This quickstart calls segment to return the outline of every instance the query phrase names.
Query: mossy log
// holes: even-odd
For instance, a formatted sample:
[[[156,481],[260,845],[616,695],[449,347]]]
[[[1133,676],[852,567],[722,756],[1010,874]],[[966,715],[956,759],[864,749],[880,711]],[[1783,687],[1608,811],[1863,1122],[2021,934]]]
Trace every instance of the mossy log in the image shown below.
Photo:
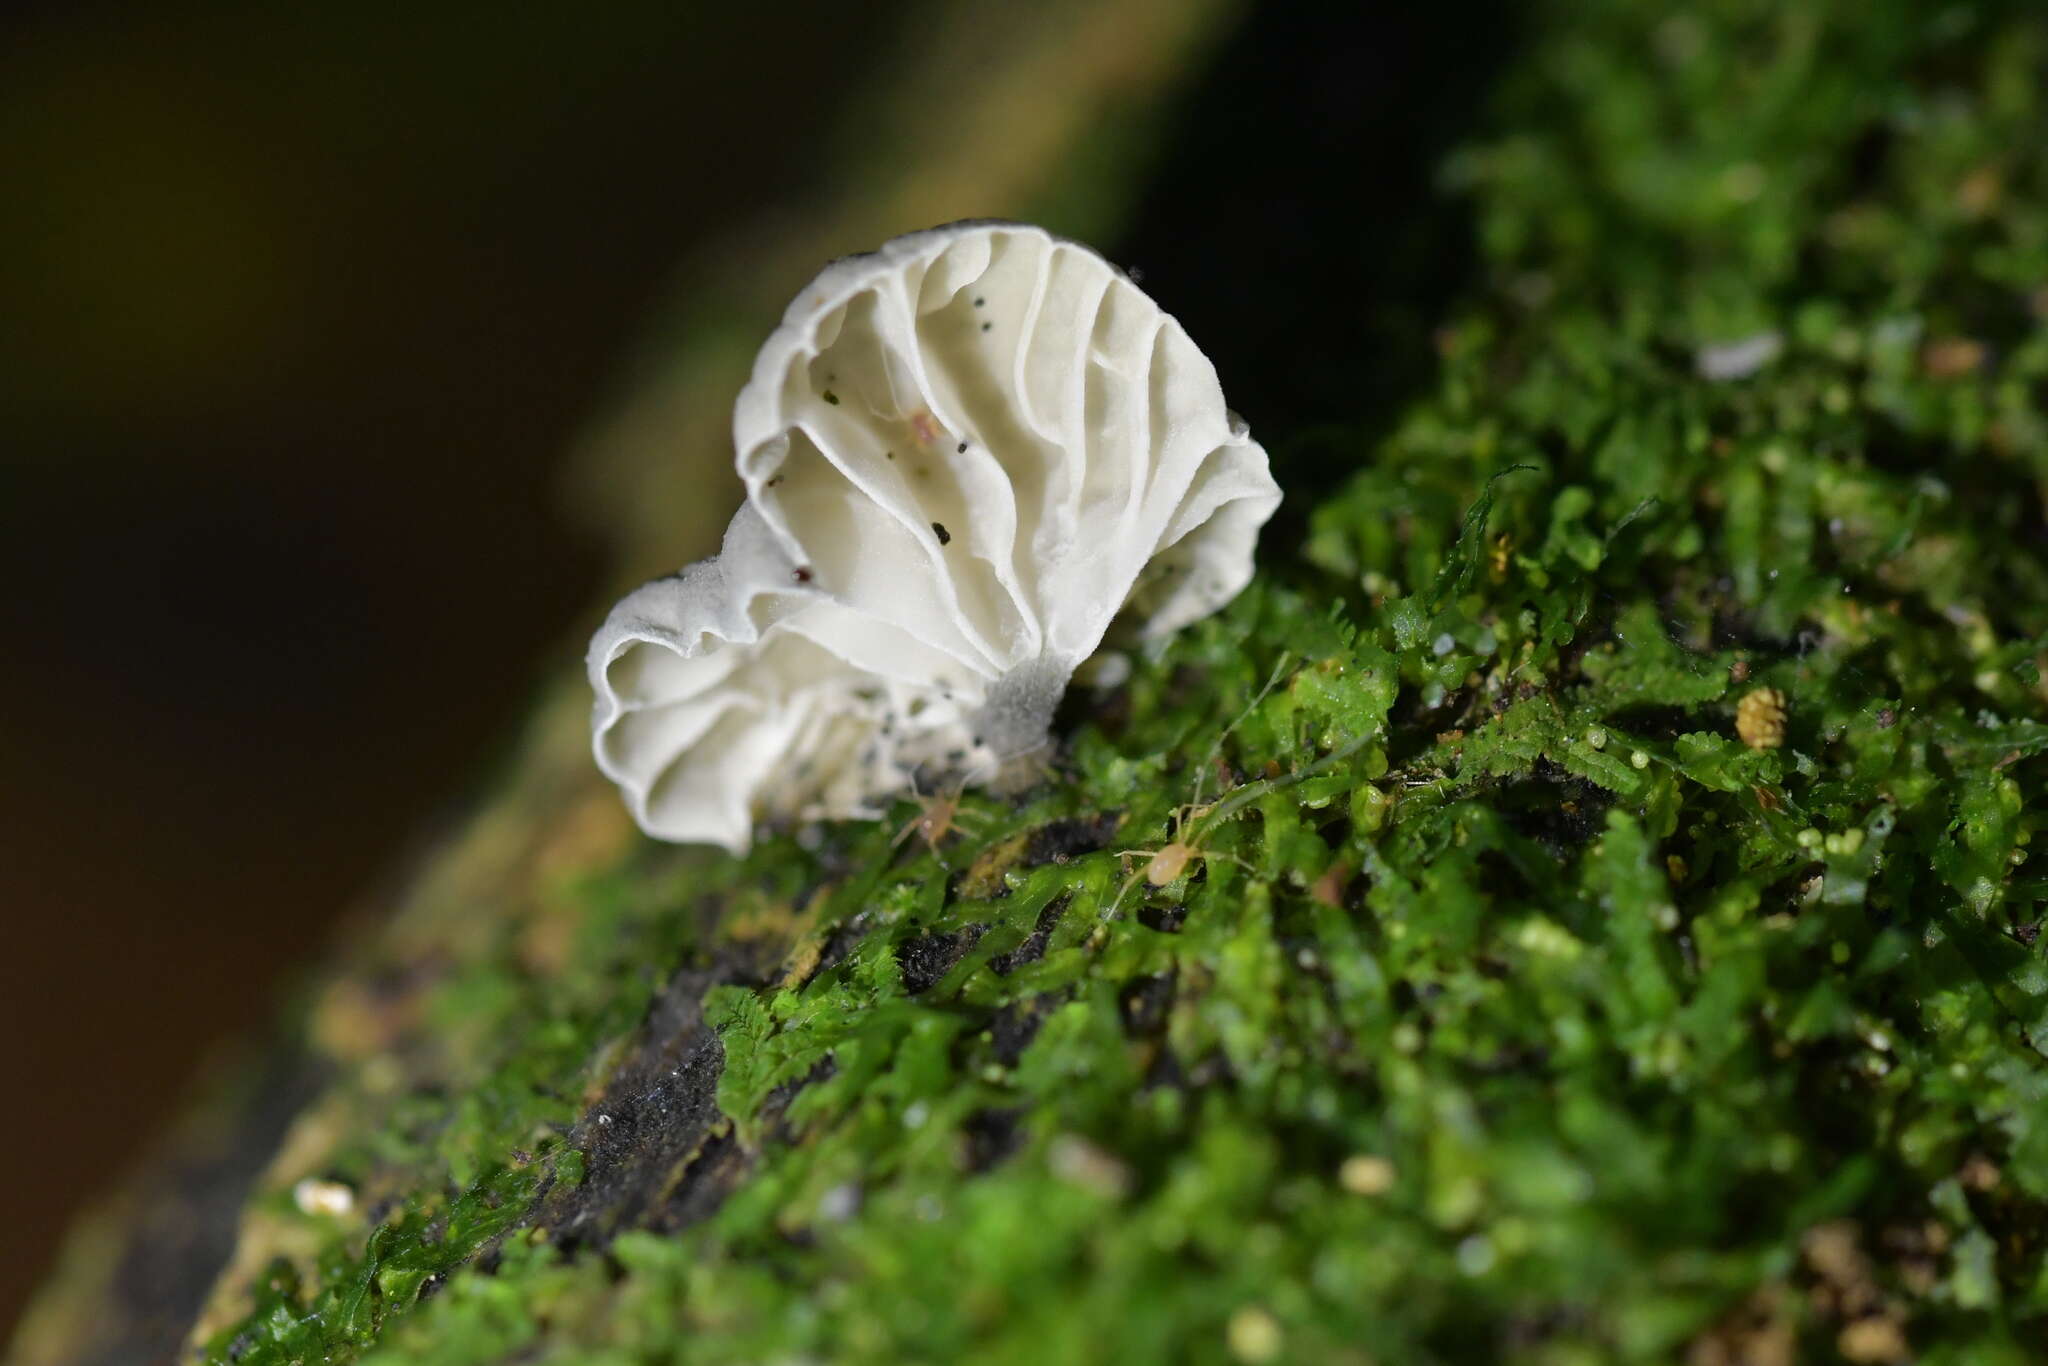
[[[273,1074],[216,1110],[221,1173],[267,1155],[252,1188],[225,1178],[191,1198],[240,1222],[188,1350],[216,1362],[1303,1361],[2030,1361],[2048,1338],[2048,985],[2032,841],[2048,805],[2048,21],[2031,5],[1557,3],[1532,8],[1483,109],[1440,169],[1477,241],[1455,301],[1430,321],[1436,373],[1396,411],[1313,428],[1247,402],[1292,499],[1243,598],[1065,709],[1047,780],[1013,799],[968,794],[951,839],[895,846],[891,821],[775,832],[740,860],[641,838],[588,763],[584,689],[568,663],[470,819],[314,996]],[[831,252],[763,245],[699,331],[683,337],[601,440],[589,488],[629,491],[626,573],[673,567],[681,534],[660,522],[677,445],[716,451],[716,419],[781,291]],[[1157,99],[1212,27],[1195,9],[1131,4],[1047,11],[1031,69],[1067,122],[995,208],[1061,204],[1060,149],[1087,138],[1072,110]],[[146,1210],[86,1238],[17,1347],[22,1361],[137,1360],[126,1280],[168,1237]],[[828,205],[863,243],[937,219],[911,181]],[[1384,339],[1303,323],[1316,366],[1372,370]],[[1141,70],[1105,62],[1088,21],[1153,55]],[[1156,887],[1142,857],[1179,839],[1199,853]],[[1218,276],[1287,269],[1250,243]],[[1105,237],[1119,219],[1114,195],[1094,220],[1052,226]],[[1355,184],[1323,201],[1404,213]]]

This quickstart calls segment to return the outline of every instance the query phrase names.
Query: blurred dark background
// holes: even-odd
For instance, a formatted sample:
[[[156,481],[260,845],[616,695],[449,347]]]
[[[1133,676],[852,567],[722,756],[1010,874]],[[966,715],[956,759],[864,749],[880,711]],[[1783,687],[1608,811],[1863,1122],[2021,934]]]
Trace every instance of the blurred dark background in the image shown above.
[[[0,1244],[0,1340],[71,1210],[105,1187],[153,1134],[207,1049],[262,1025],[333,923],[418,829],[459,796],[548,663],[577,653],[570,629],[597,589],[599,552],[558,514],[557,460],[613,379],[673,265],[695,240],[743,219],[810,172],[817,123],[889,30],[890,6],[696,5],[630,0],[593,12],[567,3],[273,6],[217,0],[16,8],[0,21],[0,613],[6,629],[0,681],[0,1085],[10,1149],[9,1234]]]
[[[0,1342],[70,1216],[109,1185],[159,1130],[210,1049],[258,1033],[349,906],[464,792],[547,671],[575,659],[605,576],[604,548],[566,520],[558,462],[617,377],[679,258],[789,198],[823,171],[821,129],[878,52],[903,41],[904,4],[699,6],[624,0],[601,15],[568,4],[276,7],[212,0],[16,8],[0,21],[0,548],[6,668],[0,670],[0,1088],[11,1146],[10,1232],[0,1244]],[[1463,224],[1429,187],[1435,161],[1468,128],[1505,45],[1502,7],[1271,6],[1253,8],[1185,93],[1123,241],[1106,243],[1206,346],[1301,506],[1345,473],[1296,436],[1333,420],[1371,428],[1429,376],[1428,330],[1465,275]]]

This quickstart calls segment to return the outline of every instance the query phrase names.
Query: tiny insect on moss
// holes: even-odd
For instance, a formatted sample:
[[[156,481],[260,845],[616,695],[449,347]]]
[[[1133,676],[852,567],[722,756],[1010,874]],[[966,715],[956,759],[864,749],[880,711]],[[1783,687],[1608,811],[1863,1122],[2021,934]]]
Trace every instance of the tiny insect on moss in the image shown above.
[[[1198,767],[1193,800],[1172,812],[1169,842],[1156,850],[1117,850],[1120,859],[1144,858],[1143,867],[1131,870],[1110,909],[1112,917],[1141,877],[1153,888],[1169,886],[1187,873],[1192,862],[1220,859],[1250,868],[1242,859],[1205,848],[1206,838],[1251,802],[1329,770],[1363,748],[1371,736],[1358,737],[1296,772],[1241,785],[1224,797],[1205,806],[1200,792],[1225,740],[1244,722],[1288,672],[1294,658],[1284,652],[1270,677],[1242,713],[1224,729]]]
[[[954,834],[971,834],[978,822],[976,818],[961,810],[963,787],[956,784],[929,795],[913,792],[911,799],[919,803],[919,810],[892,836],[891,849],[898,848],[914,834],[919,836],[926,847],[942,865],[950,868],[940,851],[943,843]]]

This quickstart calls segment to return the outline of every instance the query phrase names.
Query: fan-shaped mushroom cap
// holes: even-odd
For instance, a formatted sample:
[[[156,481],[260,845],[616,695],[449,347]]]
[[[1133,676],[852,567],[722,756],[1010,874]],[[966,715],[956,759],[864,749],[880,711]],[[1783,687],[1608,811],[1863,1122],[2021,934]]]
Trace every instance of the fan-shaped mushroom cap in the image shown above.
[[[1220,607],[1249,581],[1257,531],[1280,501],[1262,449],[1227,408],[1213,368],[1173,319],[1092,250],[1026,225],[980,221],[914,233],[830,266],[799,294],[761,351],[734,410],[735,457],[748,494],[718,558],[638,590],[619,605],[591,645],[597,756],[651,834],[745,849],[757,815],[858,816],[908,787],[919,770],[988,782],[1040,747],[1065,684],[1121,612],[1138,635],[1159,636]]]

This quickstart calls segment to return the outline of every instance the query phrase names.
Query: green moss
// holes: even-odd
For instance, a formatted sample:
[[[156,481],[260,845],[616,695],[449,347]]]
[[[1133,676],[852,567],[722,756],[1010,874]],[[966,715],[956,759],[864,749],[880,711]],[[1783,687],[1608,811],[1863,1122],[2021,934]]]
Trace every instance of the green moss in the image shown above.
[[[740,862],[635,847],[573,889],[582,927],[565,972],[542,980],[487,954],[437,988],[443,1033],[490,1041],[459,1103],[423,1095],[354,1158],[413,1187],[354,1257],[338,1246],[305,1289],[280,1278],[215,1356],[396,1362],[593,1361],[1256,1359],[1275,1333],[1288,1359],[1652,1361],[1773,1342],[1809,1360],[1909,1343],[1921,1361],[2019,1360],[2048,1326],[2048,970],[2037,935],[2047,885],[2026,859],[2042,818],[2048,595],[2041,492],[2048,477],[2048,171],[2041,90],[2048,29],[2023,10],[1726,3],[1678,16],[1623,2],[1553,6],[1499,104],[1500,136],[1453,159],[1481,230],[1483,277],[1440,337],[1441,382],[1389,435],[1355,437],[1356,476],[1234,606],[1138,663],[1118,695],[1079,702],[1053,779],[1015,806],[970,795],[972,835],[944,849],[891,853],[892,821],[770,841]],[[701,1012],[723,1051],[714,1094],[738,1176],[713,1209],[583,1250],[544,1219],[505,1238],[543,1182],[599,1191],[606,1158],[562,1140],[680,968],[707,972]],[[1750,377],[1701,378],[1697,351],[1769,327],[1783,347]],[[1768,685],[1789,699],[1783,747],[1750,749],[1733,727],[1741,696]],[[739,941],[795,948],[789,971],[724,971]],[[1160,887],[1142,857],[1180,838],[1200,852]],[[676,1152],[672,1191],[709,1159]]]

